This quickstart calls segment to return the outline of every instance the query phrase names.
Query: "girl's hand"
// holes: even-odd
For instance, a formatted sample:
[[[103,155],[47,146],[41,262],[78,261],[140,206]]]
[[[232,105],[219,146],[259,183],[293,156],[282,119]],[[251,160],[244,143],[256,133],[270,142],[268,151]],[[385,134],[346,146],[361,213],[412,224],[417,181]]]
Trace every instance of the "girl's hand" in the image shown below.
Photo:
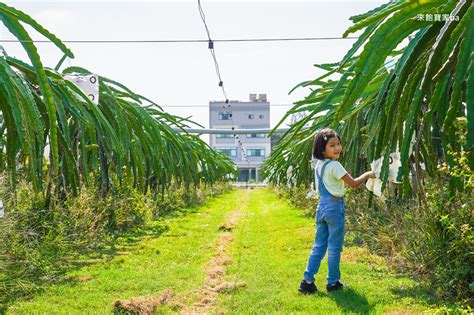
[[[369,171],[362,174],[362,175],[357,178],[353,179],[349,173],[347,173],[341,178],[348,186],[352,188],[356,188],[360,186],[362,184],[369,178],[374,178],[376,177],[374,172],[373,171]]]

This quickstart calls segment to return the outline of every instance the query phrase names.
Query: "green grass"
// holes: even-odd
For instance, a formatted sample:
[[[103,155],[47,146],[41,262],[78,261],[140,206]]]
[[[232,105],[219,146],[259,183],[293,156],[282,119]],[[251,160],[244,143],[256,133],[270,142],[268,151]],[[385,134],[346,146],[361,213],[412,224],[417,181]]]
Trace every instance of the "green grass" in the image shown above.
[[[237,263],[229,268],[230,278],[236,278],[247,282],[247,286],[231,294],[223,295],[218,306],[221,310],[239,313],[257,312],[315,313],[377,313],[396,311],[417,313],[428,308],[428,300],[417,283],[406,277],[390,274],[383,265],[383,259],[369,254],[359,248],[345,248],[341,265],[342,281],[350,285],[350,288],[329,294],[325,290],[327,267],[326,258],[322,263],[320,271],[316,276],[316,284],[321,292],[313,296],[305,296],[298,293],[297,288],[302,278],[313,239],[315,225],[312,219],[303,217],[300,211],[275,198],[273,193],[266,190],[260,190],[253,193],[245,212],[234,232],[236,240],[233,247],[232,257]]]
[[[169,230],[156,238],[149,238],[137,243],[125,252],[120,252],[109,261],[85,267],[71,274],[73,281],[52,287],[34,297],[31,301],[15,303],[8,309],[8,313],[17,314],[75,314],[79,313],[98,314],[110,313],[112,309],[112,303],[118,299],[127,299],[138,296],[152,296],[168,288],[173,289],[178,293],[192,289],[201,285],[204,273],[202,266],[213,255],[213,249],[202,245],[212,243],[219,233],[218,227],[225,221],[225,217],[228,212],[234,210],[244,197],[241,191],[232,191],[183,217],[168,219]],[[91,279],[83,282],[79,279]]]
[[[237,190],[223,195],[185,216],[167,219],[169,229],[161,235],[144,239],[108,261],[87,266],[72,273],[69,278],[75,280],[54,286],[36,295],[29,301],[16,301],[7,312],[11,314],[69,314],[112,313],[112,301],[140,296],[155,296],[167,288],[176,292],[180,301],[190,305],[198,299],[191,292],[205,284],[205,264],[214,256],[215,248],[211,246],[222,232],[219,228],[234,210],[241,209],[241,215],[232,231],[233,241],[229,243],[230,254],[234,263],[228,267],[227,280],[241,280],[247,282],[246,286],[220,294],[211,312],[240,313],[372,313],[394,312],[417,313],[430,308],[429,300],[417,283],[407,277],[391,274],[385,269],[382,259],[371,255],[359,248],[345,248],[341,268],[344,282],[351,286],[343,291],[328,294],[323,290],[315,296],[302,296],[297,290],[313,240],[314,220],[302,216],[301,211],[278,199],[269,190]],[[324,289],[327,270],[325,260],[315,281],[320,289]],[[165,307],[159,311],[168,312],[169,308]]]

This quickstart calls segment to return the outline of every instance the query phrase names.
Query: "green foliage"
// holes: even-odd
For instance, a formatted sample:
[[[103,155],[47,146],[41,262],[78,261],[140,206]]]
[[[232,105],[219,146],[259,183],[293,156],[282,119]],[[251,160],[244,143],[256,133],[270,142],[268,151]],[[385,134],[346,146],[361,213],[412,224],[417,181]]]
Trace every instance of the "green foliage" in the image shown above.
[[[89,187],[97,182],[103,195],[111,188],[112,177],[117,176],[119,186],[123,177],[133,178],[133,186],[145,193],[150,190],[163,193],[174,183],[198,186],[202,183],[213,184],[236,172],[231,160],[213,150],[197,136],[188,134],[183,129],[195,123],[187,119],[165,113],[158,105],[115,81],[104,77],[99,77],[99,104],[95,105],[75,84],[64,79],[64,75],[88,75],[90,71],[77,67],[70,67],[61,72],[43,67],[35,46],[21,23],[26,23],[55,43],[67,56],[73,57],[72,53],[53,35],[44,29],[29,16],[13,8],[0,3],[0,19],[14,36],[20,40],[28,54],[31,64],[6,56],[0,57],[0,146],[5,149],[0,152],[1,169],[7,169],[10,176],[9,186],[15,188],[17,164],[22,163],[26,168],[35,191],[45,192],[48,199],[51,195],[51,189],[55,189],[54,193],[71,191],[75,196],[84,182]],[[49,148],[50,156],[44,156]]]
[[[112,236],[146,227],[162,215],[186,206],[196,205],[206,201],[209,195],[214,195],[228,188],[221,183],[236,171],[234,163],[223,155],[216,152],[197,136],[186,133],[183,129],[196,124],[188,119],[168,114],[157,104],[132,91],[122,84],[105,77],[99,76],[99,105],[94,104],[74,83],[64,79],[64,75],[89,75],[90,71],[77,67],[70,67],[61,72],[44,67],[29,34],[22,24],[27,24],[50,40],[71,59],[74,55],[61,41],[24,13],[0,2],[0,20],[15,37],[20,40],[29,57],[30,64],[4,55],[0,59],[0,172],[8,174],[8,181],[4,183],[5,189],[1,199],[6,203],[7,215],[0,223],[0,254],[0,295],[4,299],[33,290],[46,282],[55,280],[82,253],[90,253]]]
[[[473,305],[472,295],[474,284],[474,221],[474,175],[469,166],[466,153],[450,153],[453,157],[453,167],[444,162],[438,168],[436,177],[424,178],[423,198],[401,198],[399,185],[390,184],[384,194],[384,198],[373,198],[367,191],[353,190],[349,189],[345,197],[347,208],[347,232],[346,245],[366,245],[375,253],[387,258],[392,268],[400,272],[408,273],[419,279],[428,281],[439,298],[455,300],[465,306]],[[314,217],[317,201],[304,198],[308,190],[303,185],[296,187],[277,186],[273,188],[278,195],[289,200],[292,204],[305,211],[305,214]],[[465,190],[453,194],[450,185],[454,182],[460,183]]]
[[[430,301],[425,294],[430,288],[420,288],[420,284],[405,276],[388,273],[380,257],[370,254],[363,248],[346,248],[343,253],[342,265],[343,279],[352,286],[345,291],[328,294],[324,289],[326,281],[327,264],[323,263],[316,279],[320,291],[317,296],[309,297],[297,293],[297,288],[303,272],[314,234],[314,220],[300,215],[299,211],[265,189],[242,190],[238,189],[214,200],[206,206],[195,209],[185,217],[174,217],[167,219],[168,229],[158,237],[150,237],[135,244],[111,259],[73,271],[70,275],[71,281],[53,286],[42,294],[35,295],[33,299],[17,301],[7,309],[7,314],[38,314],[60,312],[64,313],[107,314],[118,311],[113,308],[113,300],[129,300],[133,297],[154,298],[162,296],[163,292],[171,289],[176,295],[158,308],[156,314],[170,314],[183,313],[190,309],[202,312],[205,308],[197,308],[196,303],[207,297],[204,293],[209,283],[208,274],[214,271],[224,272],[223,284],[227,285],[224,292],[218,292],[212,304],[206,304],[205,311],[209,313],[238,314],[339,314],[343,313],[370,314],[402,313],[406,314],[435,313],[438,301]],[[211,267],[217,259],[226,261],[224,269]],[[233,228],[223,231],[222,226],[231,221]],[[246,286],[231,286],[245,281]]]
[[[385,186],[388,178],[388,155],[397,150],[401,152],[402,167],[400,177],[404,184],[403,191],[405,196],[420,186],[419,182],[410,182],[410,177],[420,170],[420,163],[425,163],[429,176],[435,176],[438,160],[444,160],[453,168],[453,158],[449,152],[466,152],[470,167],[474,166],[472,117],[473,99],[469,87],[472,82],[472,71],[467,70],[472,63],[474,12],[471,1],[394,1],[351,19],[357,23],[344,34],[360,30],[365,30],[340,63],[318,65],[327,72],[316,79],[301,83],[297,87],[310,87],[311,91],[305,99],[297,102],[280,123],[289,115],[299,112],[308,112],[307,116],[290,127],[267,160],[263,172],[271,183],[284,184],[288,183],[287,169],[293,167],[292,181],[296,184],[309,184],[312,179],[310,166],[312,138],[319,129],[330,126],[336,129],[341,136],[344,150],[343,163],[354,175],[364,171],[370,162],[380,157],[384,158],[381,176]],[[445,21],[419,21],[416,16],[451,13],[454,17]],[[463,137],[456,133],[456,122],[465,118],[467,127]],[[399,58],[394,70],[388,71],[383,64],[394,57]],[[453,190],[463,191],[460,185],[452,185]],[[417,181],[419,176],[413,176],[413,180]]]
[[[51,171],[53,178],[57,178],[59,167],[58,142],[56,110],[52,93],[52,90],[39,56],[30,36],[20,22],[22,22],[32,27],[41,34],[50,40],[67,55],[72,58],[74,55],[60,40],[50,33],[30,17],[22,12],[6,5],[0,2],[0,19],[7,28],[21,43],[28,55],[32,64],[37,77],[37,81],[44,97],[44,104],[47,109],[47,120],[49,128],[46,132],[49,136],[51,145],[52,161],[52,167]],[[10,104],[6,100],[18,96],[10,94],[6,98],[4,93],[4,106],[2,106],[2,111],[3,115],[8,115],[4,112],[9,110],[9,108],[4,108]],[[8,155],[10,155],[10,162],[12,162],[12,153],[10,148]],[[8,143],[12,144],[15,140],[10,138]],[[32,166],[32,172],[35,176],[35,170]],[[24,141],[33,140],[27,137]],[[16,166],[10,165],[10,170]],[[13,128],[10,125],[9,129]],[[30,149],[32,145],[30,142]]]
[[[474,204],[473,196],[468,194],[461,194],[447,203],[449,192],[446,185],[440,192],[440,181],[434,181],[427,185],[427,194],[426,203],[421,205],[415,200],[395,200],[385,203],[378,201],[371,207],[359,206],[368,200],[366,194],[355,192],[349,196],[348,215],[348,230],[356,236],[354,242],[361,244],[367,244],[373,252],[383,255],[389,259],[393,268],[400,271],[411,274],[419,279],[429,281],[436,295],[443,299],[453,299],[465,305],[472,305],[472,292],[470,287],[474,280],[473,266],[474,262],[473,252],[474,248],[474,219],[472,211]]]
[[[104,197],[98,193],[98,187],[82,187],[79,195],[68,194],[63,201],[55,197],[47,204],[41,193],[35,193],[30,182],[22,180],[14,192],[6,193],[11,197],[4,199],[6,214],[0,221],[0,297],[0,311],[3,304],[21,296],[29,294],[50,284],[64,279],[64,275],[78,261],[87,258],[101,258],[103,249],[109,246],[118,237],[132,233],[147,233],[166,215],[177,211],[186,212],[185,208],[201,204],[230,188],[228,184],[220,183],[208,187],[204,186],[184,188],[176,186],[176,191],[162,197],[158,194],[144,194],[130,185],[113,189]]]
[[[308,187],[315,177],[310,164],[313,138],[318,129],[333,127],[341,135],[343,150],[342,163],[351,174],[357,175],[366,170],[371,161],[383,158],[381,177],[384,183],[386,202],[365,194],[350,190],[347,197],[349,224],[353,242],[369,244],[372,249],[392,259],[394,266],[430,280],[439,296],[456,299],[467,305],[473,302],[467,299],[472,295],[473,238],[472,233],[473,208],[474,130],[472,86],[473,79],[474,9],[471,1],[392,1],[368,12],[351,18],[355,24],[344,35],[357,31],[364,31],[339,63],[319,65],[326,72],[318,78],[301,83],[296,87],[308,87],[312,90],[305,99],[297,102],[280,123],[293,113],[306,112],[306,117],[291,125],[264,164],[263,174],[273,184]],[[388,183],[389,153],[400,151],[402,166],[399,177],[403,186]],[[451,14],[453,18],[445,20],[421,21],[416,18],[433,14]],[[398,58],[394,69],[389,71],[383,66],[389,59]],[[299,195],[304,194],[291,192],[290,196]]]
[[[422,204],[417,198],[403,199],[397,197],[398,186],[390,185],[385,193],[386,199],[375,199],[369,204],[369,192],[351,189],[346,195],[346,246],[368,246],[371,252],[385,257],[392,270],[410,275],[423,282],[428,282],[435,296],[443,301],[453,300],[465,307],[473,305],[472,294],[474,279],[473,264],[474,266],[474,195],[468,190],[450,197],[449,184],[449,177],[456,176],[465,181],[466,186],[474,185],[472,173],[466,173],[466,157],[457,159],[455,172],[448,171],[447,165],[439,169],[444,175],[426,180],[426,197]],[[303,186],[290,189],[280,186],[274,188],[278,195],[287,199],[294,205],[303,210],[305,214],[314,217],[316,202],[303,199],[307,191]]]

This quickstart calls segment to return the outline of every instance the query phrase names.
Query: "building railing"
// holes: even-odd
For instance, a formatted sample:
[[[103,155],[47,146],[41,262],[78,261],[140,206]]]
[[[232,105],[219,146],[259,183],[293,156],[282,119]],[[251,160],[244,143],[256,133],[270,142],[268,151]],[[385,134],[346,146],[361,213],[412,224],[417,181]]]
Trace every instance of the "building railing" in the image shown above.
[[[180,131],[184,131],[189,133],[206,134],[242,134],[259,133],[263,133],[267,134],[271,132],[274,128],[254,129],[200,129],[186,128],[182,129],[176,128],[173,130]],[[289,128],[280,128],[275,131],[275,133],[283,133],[289,130]]]

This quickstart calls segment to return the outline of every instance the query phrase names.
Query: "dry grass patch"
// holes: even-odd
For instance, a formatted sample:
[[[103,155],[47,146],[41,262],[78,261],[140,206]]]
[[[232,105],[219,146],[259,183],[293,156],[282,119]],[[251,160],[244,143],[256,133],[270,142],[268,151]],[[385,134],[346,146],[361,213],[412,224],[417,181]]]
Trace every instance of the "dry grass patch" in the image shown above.
[[[94,278],[90,275],[81,275],[76,277],[76,281],[81,282],[86,282],[91,280]]]
[[[172,290],[165,290],[162,294],[156,297],[136,297],[129,300],[116,300],[113,304],[114,310],[119,311],[126,311],[134,313],[143,314],[154,314],[157,308],[161,305],[170,305],[169,301],[176,295]],[[174,304],[172,306],[179,306],[179,304],[172,303]]]
[[[225,281],[212,288],[213,291],[220,293],[228,293],[232,291],[233,289],[246,286],[246,282],[242,281],[232,282]]]
[[[343,250],[341,260],[360,263],[367,264],[373,267],[383,267],[385,264],[385,260],[381,257],[377,255],[370,253],[368,249],[363,247],[351,247]]]
[[[206,281],[203,287],[196,290],[196,295],[201,297],[198,302],[194,303],[191,313],[198,313],[208,311],[215,301],[218,293],[223,293],[232,291],[232,289],[245,286],[247,284],[242,281],[234,282],[224,281],[228,269],[224,266],[234,263],[228,254],[228,250],[233,240],[231,232],[235,226],[241,214],[241,210],[236,210],[231,214],[226,223],[219,227],[219,230],[224,232],[219,235],[217,242],[212,246],[216,249],[216,253],[212,259],[206,264]]]

